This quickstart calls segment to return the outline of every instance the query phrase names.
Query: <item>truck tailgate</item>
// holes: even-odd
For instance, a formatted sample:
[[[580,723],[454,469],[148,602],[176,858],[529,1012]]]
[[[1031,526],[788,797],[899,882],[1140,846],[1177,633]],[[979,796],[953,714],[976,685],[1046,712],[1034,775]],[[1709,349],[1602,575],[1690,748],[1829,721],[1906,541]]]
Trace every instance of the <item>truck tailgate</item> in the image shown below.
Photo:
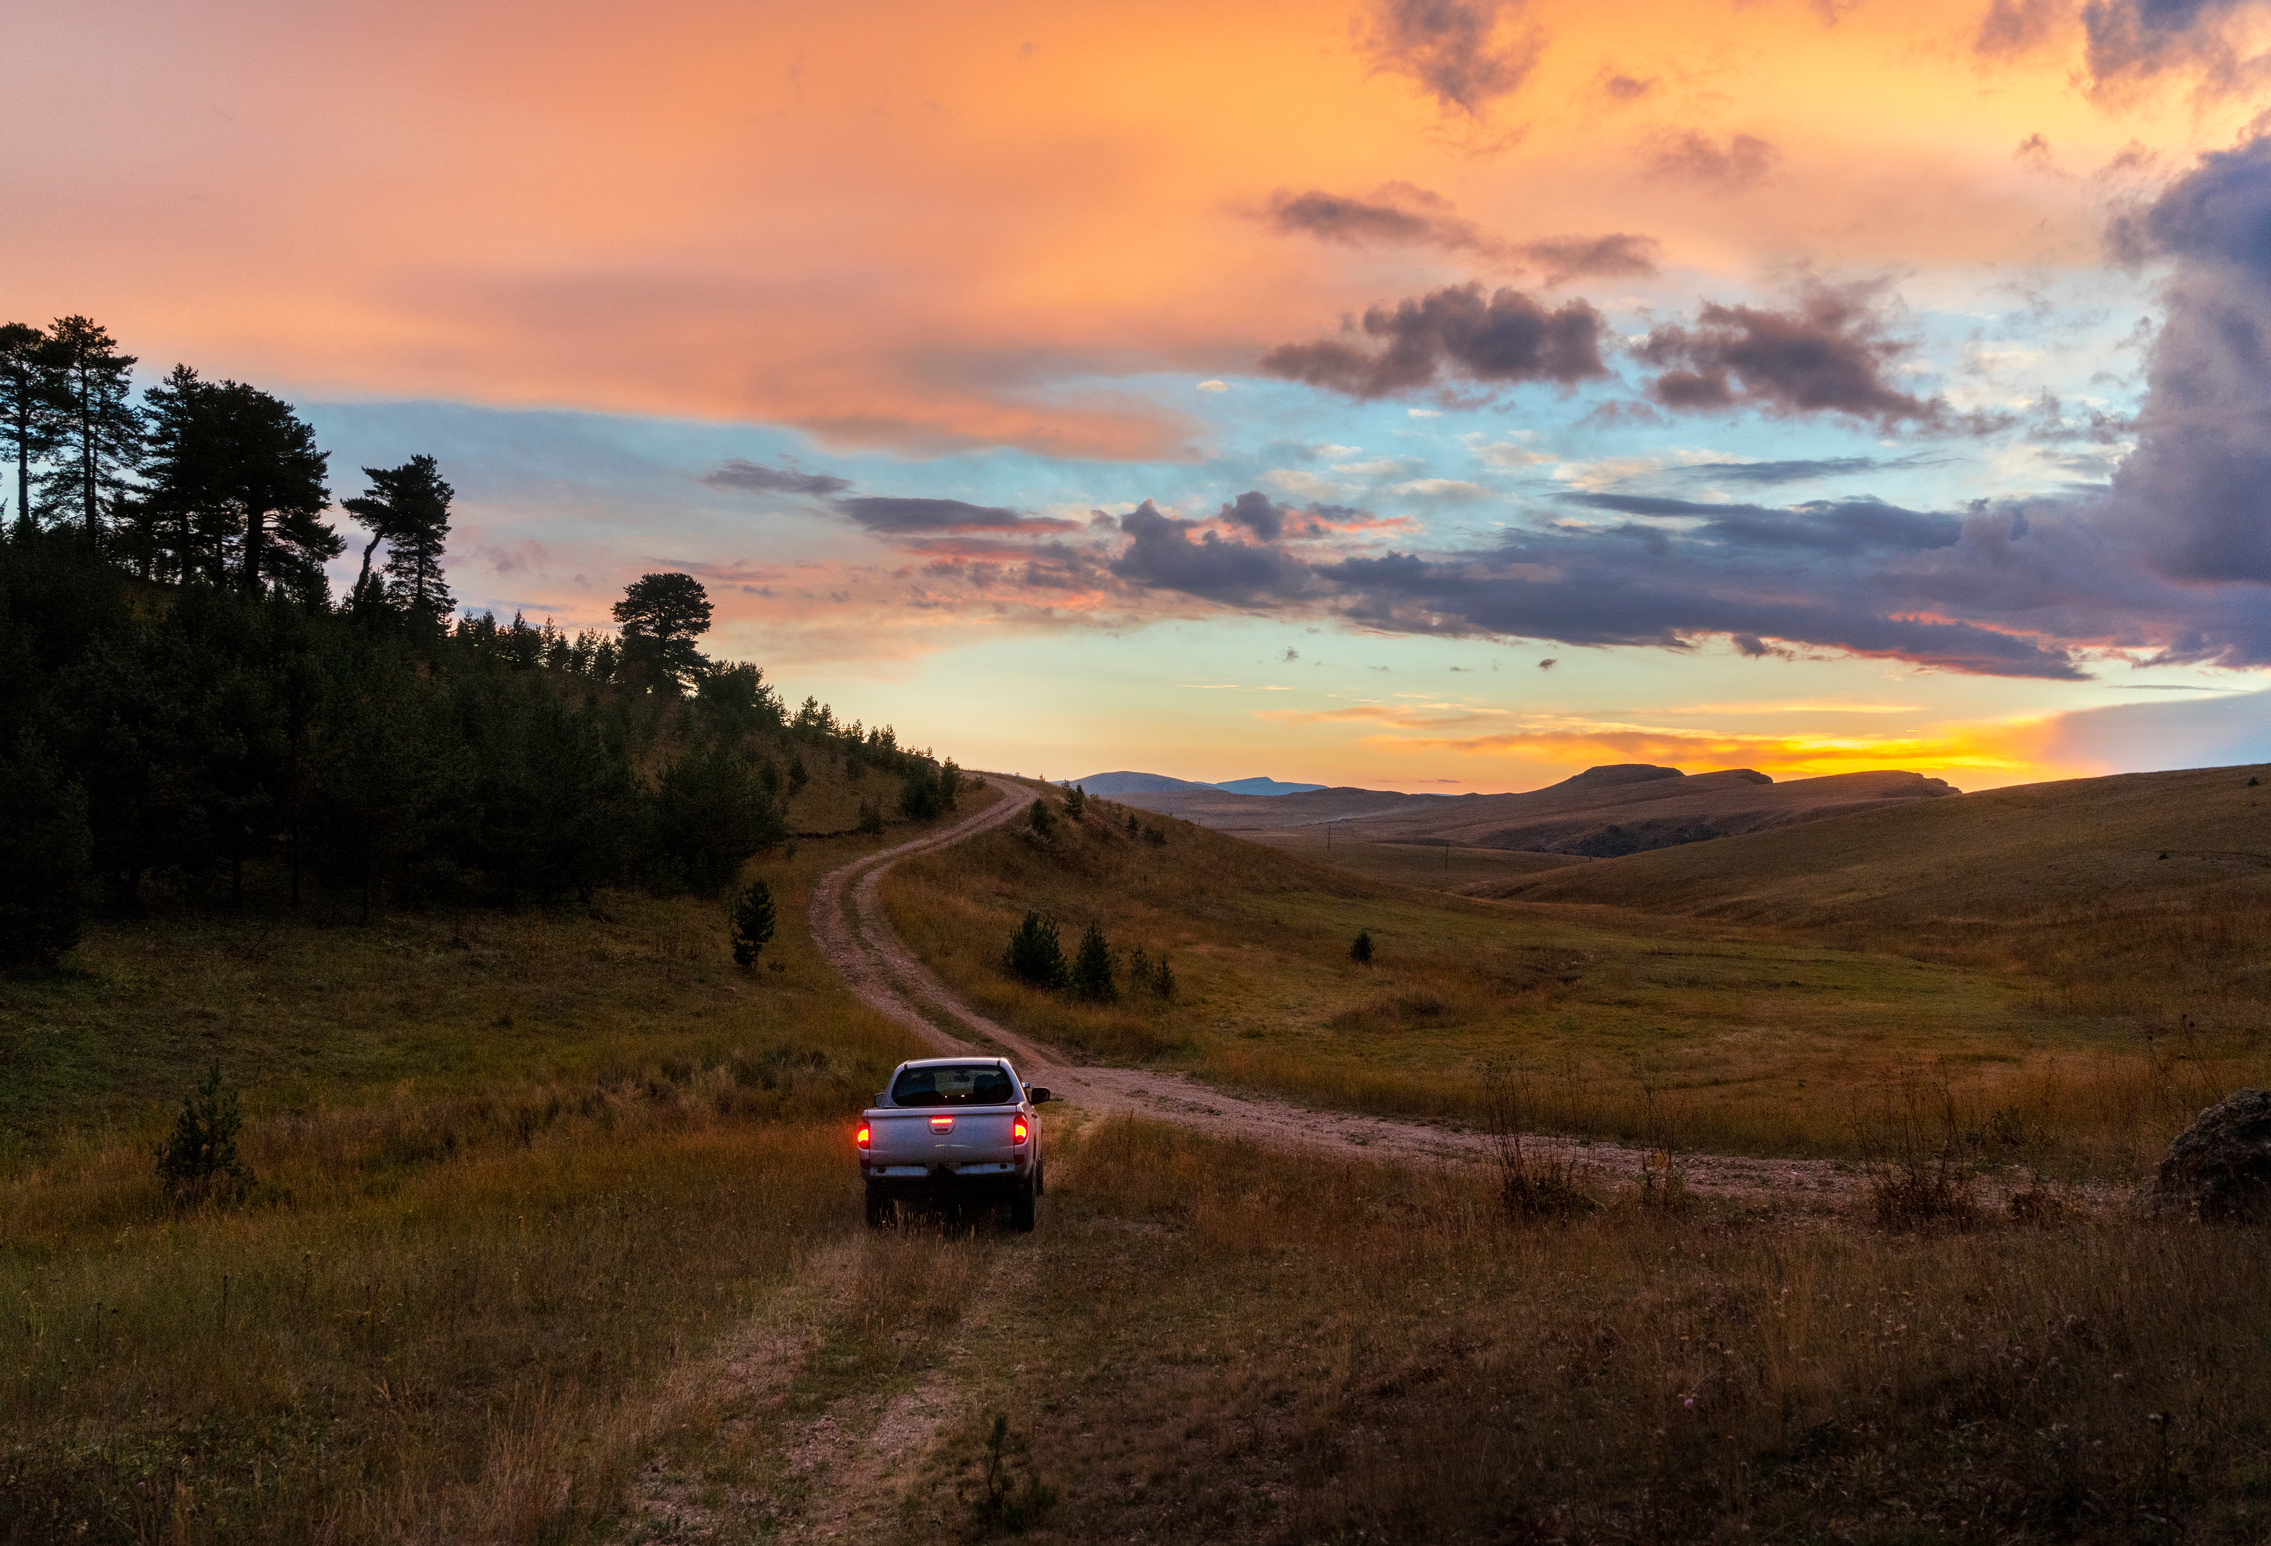
[[[1020,1114],[1014,1107],[942,1109],[928,1108],[871,1110],[865,1117],[871,1132],[869,1164],[887,1173],[904,1170],[918,1175],[943,1165],[958,1169],[972,1164],[1005,1165],[1017,1158],[1012,1129]]]

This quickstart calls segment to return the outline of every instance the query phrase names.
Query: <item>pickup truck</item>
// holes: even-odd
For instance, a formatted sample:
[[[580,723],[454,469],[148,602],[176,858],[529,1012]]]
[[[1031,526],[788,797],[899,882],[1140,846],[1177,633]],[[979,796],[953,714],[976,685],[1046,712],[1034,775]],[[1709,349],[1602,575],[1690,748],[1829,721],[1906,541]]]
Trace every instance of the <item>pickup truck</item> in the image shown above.
[[[899,1202],[1008,1201],[1013,1229],[1030,1232],[1035,1226],[1035,1201],[1045,1187],[1042,1131],[1034,1109],[1051,1098],[1048,1089],[1024,1085],[1007,1059],[975,1057],[919,1060],[900,1064],[889,1085],[860,1119],[855,1141],[866,1192],[867,1222],[878,1229],[892,1222]]]

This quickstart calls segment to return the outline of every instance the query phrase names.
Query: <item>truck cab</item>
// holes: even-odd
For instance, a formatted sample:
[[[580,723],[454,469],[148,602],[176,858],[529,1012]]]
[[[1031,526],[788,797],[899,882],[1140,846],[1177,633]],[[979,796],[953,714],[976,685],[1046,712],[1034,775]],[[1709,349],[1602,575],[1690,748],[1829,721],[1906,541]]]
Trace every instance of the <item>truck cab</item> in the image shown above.
[[[861,1118],[855,1139],[866,1195],[867,1221],[872,1228],[892,1223],[900,1203],[1008,1202],[1012,1228],[1028,1232],[1036,1226],[1036,1200],[1045,1189],[1044,1139],[1035,1108],[1051,1099],[1048,1089],[1026,1086],[1006,1058],[962,1057],[903,1062]]]

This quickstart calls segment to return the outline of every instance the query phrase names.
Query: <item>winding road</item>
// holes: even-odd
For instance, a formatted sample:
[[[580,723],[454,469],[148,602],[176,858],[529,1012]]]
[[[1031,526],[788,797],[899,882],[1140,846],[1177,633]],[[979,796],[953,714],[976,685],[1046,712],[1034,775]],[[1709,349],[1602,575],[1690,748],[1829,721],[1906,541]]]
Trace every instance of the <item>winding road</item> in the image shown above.
[[[1282,1150],[1339,1158],[1467,1164],[1487,1158],[1481,1135],[1412,1122],[1307,1108],[1273,1098],[1227,1093],[1177,1073],[1080,1063],[1001,1024],[970,1006],[911,952],[892,928],[879,894],[882,879],[902,858],[962,841],[1021,816],[1030,804],[1025,783],[1000,774],[986,774],[1004,797],[971,816],[886,849],[857,857],[823,876],[813,892],[809,917],[817,948],[862,1002],[910,1030],[941,1055],[994,1053],[1011,1057],[1024,1077],[1092,1115],[1133,1115],[1178,1123],[1219,1137],[1239,1139]],[[1782,1204],[1846,1204],[1858,1189],[1858,1179],[1824,1161],[1681,1155],[1681,1171],[1691,1191],[1774,1200]],[[1562,1154],[1603,1181],[1637,1178],[1647,1157],[1638,1148],[1546,1138],[1525,1141]]]

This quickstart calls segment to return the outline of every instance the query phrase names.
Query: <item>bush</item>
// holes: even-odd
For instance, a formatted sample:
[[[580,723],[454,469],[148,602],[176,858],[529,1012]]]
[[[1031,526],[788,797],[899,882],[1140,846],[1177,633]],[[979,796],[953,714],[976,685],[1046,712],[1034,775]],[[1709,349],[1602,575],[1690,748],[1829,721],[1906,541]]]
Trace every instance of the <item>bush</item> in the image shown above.
[[[1163,951],[1154,962],[1142,948],[1138,947],[1132,954],[1129,971],[1131,987],[1149,990],[1161,999],[1172,999],[1175,991],[1175,981],[1167,955]]]
[[[880,801],[863,801],[859,807],[858,832],[870,835],[881,833],[884,829],[884,818]]]
[[[94,894],[93,855],[86,800],[78,785],[65,781],[39,741],[26,734],[19,741],[12,756],[0,757],[0,808],[9,813],[0,826],[0,966],[50,966],[77,942]]]
[[[1118,994],[1111,952],[1099,924],[1092,921],[1083,936],[1071,973],[1072,986],[1080,998],[1095,1002],[1116,1001]]]
[[[1054,817],[1045,800],[1036,799],[1029,809],[1029,821],[1032,831],[1038,836],[1046,840],[1052,835],[1054,827]]]
[[[1367,931],[1360,931],[1351,945],[1349,954],[1352,960],[1361,965],[1369,965],[1374,956],[1374,946]]]
[[[733,914],[733,958],[738,965],[749,967],[755,963],[764,945],[774,937],[776,925],[775,909],[766,882],[760,878],[753,881],[737,902]]]
[[[1035,986],[1055,990],[1066,985],[1068,973],[1055,923],[1030,910],[1018,929],[1013,931],[1003,964],[1010,975]]]
[[[157,1153],[157,1173],[177,1200],[194,1203],[212,1197],[240,1195],[254,1178],[238,1153],[237,1139],[242,1123],[237,1092],[222,1088],[220,1064],[216,1059],[207,1077],[184,1102],[170,1137]]]

